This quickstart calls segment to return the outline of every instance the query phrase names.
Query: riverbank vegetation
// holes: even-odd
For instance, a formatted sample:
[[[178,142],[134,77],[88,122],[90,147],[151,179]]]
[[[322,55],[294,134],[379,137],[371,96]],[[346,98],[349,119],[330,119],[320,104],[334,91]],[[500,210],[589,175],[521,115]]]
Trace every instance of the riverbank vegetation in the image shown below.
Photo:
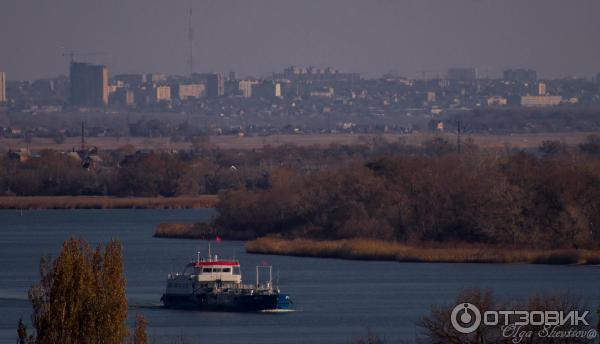
[[[462,242],[518,249],[598,249],[600,242],[600,152],[591,140],[588,145],[569,151],[562,149],[560,144],[546,143],[537,155],[521,152],[491,152],[465,145],[462,154],[455,154],[447,142],[431,142],[422,155],[389,155],[367,161],[353,161],[342,167],[327,168],[307,173],[287,168],[280,168],[270,172],[267,189],[240,188],[222,193],[217,208],[219,214],[215,221],[217,227],[235,231],[254,232],[256,237],[277,235],[286,238],[306,238],[325,240],[364,238],[405,243],[435,243]]]
[[[486,262],[517,262],[575,264],[598,264],[600,252],[600,150],[600,137],[591,136],[582,145],[571,147],[555,141],[545,142],[535,151],[481,149],[470,141],[462,142],[460,155],[456,145],[442,139],[425,142],[421,147],[408,147],[399,143],[392,146],[375,142],[370,146],[379,152],[371,158],[347,157],[345,162],[325,163],[316,167],[281,164],[266,170],[264,181],[259,184],[242,185],[220,192],[217,207],[218,215],[209,225],[214,234],[224,238],[251,239],[262,238],[247,244],[250,252],[366,259],[385,259],[405,261]],[[159,228],[160,237],[184,237],[207,238],[204,232],[170,225]]]
[[[201,222],[199,223],[161,223],[156,226],[153,236],[159,238],[197,239],[206,240],[213,240],[218,237],[221,239],[230,240],[252,240],[256,238],[255,232],[249,231],[235,231],[224,228],[217,228],[209,222]]]
[[[160,223],[155,230],[154,237],[163,238],[197,239],[212,240],[218,237],[223,239],[234,240],[247,240],[252,238],[253,233],[226,231],[228,230],[220,230],[218,231],[208,223]]]
[[[225,238],[251,239],[266,236],[277,236],[288,239],[301,238],[316,240],[376,239],[416,246],[425,243],[444,243],[457,242],[509,249],[548,250],[595,250],[600,248],[600,160],[600,136],[593,135],[577,146],[570,146],[558,141],[546,141],[536,150],[525,151],[507,146],[503,149],[483,149],[467,138],[459,146],[443,137],[434,138],[419,145],[407,145],[402,140],[390,142],[376,136],[365,136],[355,145],[334,145],[326,147],[267,146],[260,150],[219,150],[203,140],[187,151],[136,151],[129,146],[113,151],[89,151],[83,160],[89,162],[86,168],[75,156],[79,154],[44,151],[39,156],[16,160],[10,154],[0,161],[0,192],[8,196],[43,195],[51,197],[63,195],[106,195],[112,197],[106,205],[93,199],[91,207],[120,207],[119,198],[154,197],[121,206],[126,207],[164,207],[166,198],[187,197],[193,203],[198,195],[218,194],[217,216],[210,225],[215,233]],[[192,227],[166,227],[156,234],[162,237],[196,237],[205,235]],[[169,207],[187,207],[175,200]],[[60,207],[80,207],[75,204]],[[36,204],[25,207],[44,207]]]
[[[204,208],[211,208],[215,206],[218,200],[216,196],[212,195],[199,195],[197,196],[161,197],[121,197],[99,196],[25,196],[21,197],[15,196],[4,196],[0,197],[0,209],[181,209]]]
[[[307,239],[285,239],[270,237],[262,237],[246,243],[246,249],[248,253],[286,255],[310,257],[325,257],[364,260],[386,260],[404,262],[435,262],[458,263],[522,263],[545,264],[600,264],[600,251],[592,250],[557,249],[553,250],[547,249],[526,250],[479,244],[457,243],[432,243],[408,244],[400,242],[369,239],[315,240]]]
[[[179,196],[212,195],[224,190],[241,187],[264,188],[271,169],[280,165],[300,170],[340,165],[348,159],[368,159],[376,155],[389,153],[393,151],[409,151],[416,148],[405,145],[401,141],[389,142],[380,137],[359,137],[360,144],[302,147],[291,145],[267,146],[259,150],[237,149],[220,149],[203,140],[186,150],[141,150],[129,145],[113,150],[98,150],[93,147],[84,150],[72,151],[43,150],[38,152],[22,151],[10,151],[0,156],[0,196],[105,196],[128,197],[172,197]]]
[[[307,174],[322,170],[348,167],[352,163],[368,162],[386,156],[432,157],[456,152],[457,147],[448,141],[448,134],[437,136],[423,135],[424,141],[407,141],[415,138],[398,136],[392,137],[371,135],[355,136],[352,144],[308,145],[297,146],[292,144],[266,145],[258,149],[222,149],[205,140],[194,141],[190,148],[181,150],[163,149],[149,150],[126,145],[116,149],[102,150],[91,147],[81,150],[70,149],[66,151],[46,149],[37,151],[21,150],[0,151],[0,196],[103,196],[126,197],[163,197],[213,195],[223,191],[240,188],[265,189],[269,187],[270,176],[274,170],[285,168],[301,174]],[[503,154],[520,151],[507,144],[503,150],[502,138],[487,138],[494,141],[493,148],[479,149],[495,154]],[[597,149],[599,138],[587,140],[580,151]],[[462,146],[463,154],[477,147],[471,140],[465,139]],[[566,145],[560,143],[544,148],[544,152],[563,151]],[[522,138],[514,142],[538,140]],[[482,141],[483,146],[491,145]]]

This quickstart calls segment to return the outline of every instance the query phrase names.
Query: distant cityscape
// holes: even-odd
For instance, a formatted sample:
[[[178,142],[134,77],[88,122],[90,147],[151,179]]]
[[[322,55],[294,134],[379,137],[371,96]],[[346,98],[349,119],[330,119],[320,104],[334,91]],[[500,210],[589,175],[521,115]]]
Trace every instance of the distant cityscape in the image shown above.
[[[31,81],[8,81],[6,72],[0,71],[0,101],[3,112],[55,112],[67,109],[85,111],[94,108],[115,111],[165,111],[185,112],[210,111],[201,105],[205,99],[226,98],[254,98],[274,101],[281,100],[292,101],[296,100],[327,99],[339,104],[358,103],[368,103],[382,112],[417,109],[435,113],[448,109],[485,107],[490,106],[521,106],[528,107],[543,106],[600,105],[600,72],[595,78],[539,79],[536,71],[531,69],[505,69],[502,79],[480,78],[476,68],[450,68],[444,76],[428,76],[426,72],[422,72],[422,78],[415,79],[392,75],[385,75],[377,79],[363,79],[359,73],[345,73],[333,68],[298,67],[292,66],[267,78],[238,78],[235,72],[223,73],[193,73],[187,77],[156,73],[144,74],[121,74],[110,76],[108,66],[71,61],[69,75]]]
[[[390,74],[375,78],[364,78],[358,73],[346,73],[333,68],[323,68],[291,66],[266,78],[240,78],[235,72],[221,73],[193,73],[188,76],[167,75],[159,73],[110,75],[108,66],[73,61],[71,56],[69,75],[31,81],[8,81],[6,72],[0,72],[0,114],[102,113],[115,114],[171,113],[204,116],[223,120],[256,118],[267,124],[260,128],[255,124],[259,121],[246,121],[246,128],[232,129],[221,126],[213,129],[213,134],[248,132],[254,130],[268,131],[269,121],[274,118],[296,118],[321,123],[318,130],[335,131],[353,131],[362,122],[387,119],[383,131],[407,132],[412,130],[411,125],[399,124],[398,118],[427,118],[431,121],[445,114],[485,109],[558,108],[596,108],[600,106],[600,72],[594,79],[577,78],[543,79],[532,69],[505,69],[502,78],[482,78],[476,68],[450,68],[445,74],[422,72],[420,78],[409,78]],[[287,128],[292,132],[303,129]],[[276,128],[272,132],[280,132],[282,128]]]

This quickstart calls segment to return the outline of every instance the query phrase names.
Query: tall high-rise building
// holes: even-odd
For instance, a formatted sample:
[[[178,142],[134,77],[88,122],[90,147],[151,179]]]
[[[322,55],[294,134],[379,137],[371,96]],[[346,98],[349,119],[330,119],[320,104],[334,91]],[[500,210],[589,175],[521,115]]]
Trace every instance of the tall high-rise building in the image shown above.
[[[5,72],[0,71],[0,103],[6,102],[7,101],[6,96],[6,76]]]
[[[215,73],[207,75],[207,96],[211,98],[216,98],[224,95],[225,91],[225,81],[222,73]]]
[[[108,105],[109,88],[108,83],[109,79],[108,70],[106,66],[84,63],[72,62],[70,66],[70,95],[71,105],[77,106],[96,107],[102,107]]]

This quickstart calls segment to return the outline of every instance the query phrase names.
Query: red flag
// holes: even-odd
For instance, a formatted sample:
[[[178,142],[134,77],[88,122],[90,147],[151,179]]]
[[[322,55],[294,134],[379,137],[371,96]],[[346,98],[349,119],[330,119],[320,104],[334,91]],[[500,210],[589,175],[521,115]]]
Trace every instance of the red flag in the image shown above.
[[[215,239],[216,242],[221,242],[221,237],[217,235]]]

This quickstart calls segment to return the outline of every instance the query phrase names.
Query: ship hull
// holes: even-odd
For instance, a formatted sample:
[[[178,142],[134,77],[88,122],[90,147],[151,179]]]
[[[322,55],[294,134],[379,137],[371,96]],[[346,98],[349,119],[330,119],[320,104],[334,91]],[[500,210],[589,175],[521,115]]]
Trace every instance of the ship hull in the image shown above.
[[[194,294],[188,295],[164,294],[161,300],[166,308],[211,311],[253,312],[269,310],[285,310],[289,309],[289,296],[283,294],[255,295],[225,294]]]

